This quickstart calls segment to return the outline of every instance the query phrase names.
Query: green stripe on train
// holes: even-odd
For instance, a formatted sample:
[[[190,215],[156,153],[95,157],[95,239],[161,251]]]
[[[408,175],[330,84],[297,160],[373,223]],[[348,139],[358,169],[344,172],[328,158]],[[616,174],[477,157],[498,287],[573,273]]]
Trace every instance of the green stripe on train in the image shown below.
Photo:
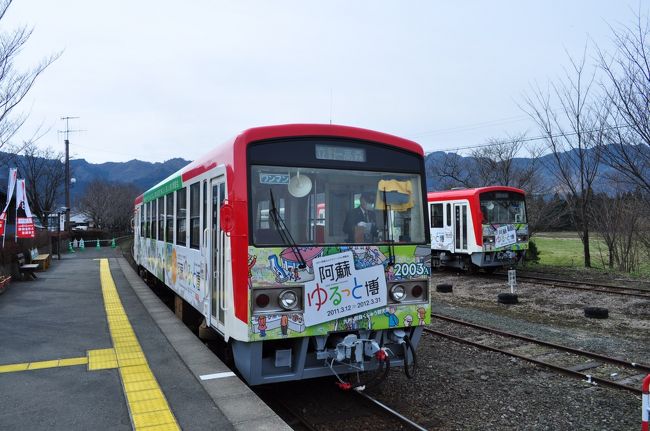
[[[145,203],[153,200],[182,188],[182,179],[179,175],[178,177],[173,178],[157,187],[148,191],[144,193],[144,199],[143,199]]]

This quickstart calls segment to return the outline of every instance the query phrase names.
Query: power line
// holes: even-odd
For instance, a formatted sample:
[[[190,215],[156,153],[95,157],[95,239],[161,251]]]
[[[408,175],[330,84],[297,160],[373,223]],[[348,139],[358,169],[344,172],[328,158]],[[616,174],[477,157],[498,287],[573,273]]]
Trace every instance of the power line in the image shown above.
[[[413,139],[425,136],[432,136],[457,132],[471,131],[485,127],[494,126],[506,123],[522,121],[529,117],[526,115],[521,115],[519,116],[509,117],[501,119],[487,121],[441,129],[426,131],[408,135],[409,138]]]
[[[447,152],[481,148],[492,147],[500,145],[507,145],[525,142],[529,142],[533,141],[551,139],[562,137],[574,136],[580,133],[591,133],[601,131],[612,130],[631,127],[627,125],[622,125],[620,126],[613,126],[600,129],[585,130],[573,132],[561,133],[548,135],[544,135],[528,138],[515,139],[510,141],[500,141],[492,143],[461,147],[457,147],[442,149],[438,149],[434,151],[429,151],[425,153],[429,154],[435,152]]]

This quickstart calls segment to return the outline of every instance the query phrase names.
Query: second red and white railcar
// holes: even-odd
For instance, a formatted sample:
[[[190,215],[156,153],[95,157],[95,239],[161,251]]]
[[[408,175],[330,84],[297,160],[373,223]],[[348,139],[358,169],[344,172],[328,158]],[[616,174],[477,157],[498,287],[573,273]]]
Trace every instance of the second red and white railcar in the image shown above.
[[[428,192],[428,201],[430,220],[432,256],[432,267],[448,266],[466,270],[483,268],[489,271],[502,267],[509,267],[521,261],[528,247],[528,226],[526,216],[525,193],[522,189],[504,186],[487,187],[433,192]]]

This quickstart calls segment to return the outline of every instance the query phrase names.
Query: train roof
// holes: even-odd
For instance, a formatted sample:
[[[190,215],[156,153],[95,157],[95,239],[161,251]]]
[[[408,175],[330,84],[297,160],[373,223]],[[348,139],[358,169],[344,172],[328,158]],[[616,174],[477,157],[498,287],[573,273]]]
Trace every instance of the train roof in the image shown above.
[[[180,177],[184,182],[216,166],[217,162],[222,163],[228,163],[233,161],[235,152],[244,155],[246,146],[252,142],[270,139],[300,137],[339,137],[386,143],[423,156],[424,152],[421,146],[415,142],[392,135],[367,129],[348,126],[327,124],[285,124],[250,128],[219,145],[155,185],[136,198],[135,204],[142,202],[147,194]]]
[[[460,199],[473,197],[477,197],[481,194],[486,192],[505,191],[513,192],[526,195],[522,189],[508,186],[487,186],[489,187],[484,187],[452,190],[429,192],[427,194],[428,201],[435,201],[453,199]]]

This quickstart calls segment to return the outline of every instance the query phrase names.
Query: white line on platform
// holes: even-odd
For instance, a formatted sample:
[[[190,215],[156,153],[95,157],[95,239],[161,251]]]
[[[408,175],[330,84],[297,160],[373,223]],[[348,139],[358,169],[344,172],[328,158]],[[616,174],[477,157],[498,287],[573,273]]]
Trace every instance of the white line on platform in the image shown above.
[[[223,373],[219,373],[204,375],[199,376],[201,380],[206,380],[217,379],[222,378],[235,376],[235,373],[231,372],[221,372]]]

